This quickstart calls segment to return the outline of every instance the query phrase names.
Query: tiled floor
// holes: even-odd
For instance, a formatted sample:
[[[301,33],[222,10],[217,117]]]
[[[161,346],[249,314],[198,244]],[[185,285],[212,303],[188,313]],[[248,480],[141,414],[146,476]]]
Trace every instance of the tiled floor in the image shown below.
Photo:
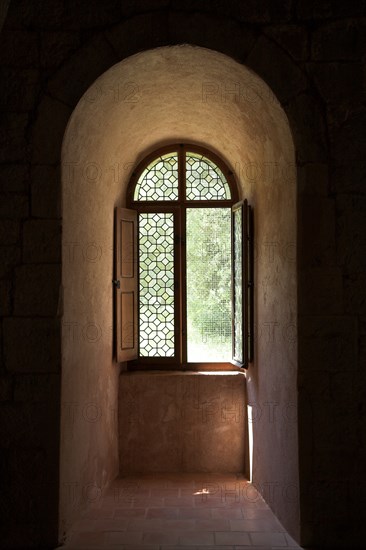
[[[235,550],[252,548],[258,550],[300,548],[286,532],[258,493],[242,476],[233,475],[190,474],[159,474],[146,476],[119,478],[74,526],[63,549],[100,549],[137,550],[141,548],[153,550],[169,550],[176,548],[183,550],[203,549],[208,550]]]

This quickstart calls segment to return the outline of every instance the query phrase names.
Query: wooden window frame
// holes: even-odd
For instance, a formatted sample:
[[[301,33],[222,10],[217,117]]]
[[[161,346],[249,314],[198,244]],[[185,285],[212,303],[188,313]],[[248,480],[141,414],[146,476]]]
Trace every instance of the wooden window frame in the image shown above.
[[[233,173],[219,156],[204,147],[189,143],[179,144],[175,143],[158,149],[152,152],[141,161],[133,172],[127,189],[127,208],[137,212],[137,218],[140,213],[149,212],[153,213],[170,212],[174,214],[174,232],[176,245],[174,251],[175,279],[175,309],[174,317],[175,357],[138,357],[134,359],[129,358],[127,365],[128,370],[166,370],[191,371],[241,371],[247,367],[249,354],[246,352],[246,358],[241,365],[238,361],[218,362],[187,362],[187,335],[186,286],[186,250],[185,246],[186,226],[186,208],[231,208],[239,202],[238,189]],[[229,186],[231,194],[231,200],[189,200],[185,199],[186,189],[186,171],[185,156],[187,152],[200,154],[212,161],[223,173]],[[173,152],[178,154],[178,199],[171,201],[142,201],[134,200],[134,194],[137,183],[141,175],[149,164],[161,156]],[[245,318],[247,323],[248,303],[252,309],[252,300],[248,301],[248,295],[245,287],[245,304],[246,311]],[[253,352],[253,345],[245,340],[245,349],[250,348]],[[139,342],[139,322],[137,316],[137,345]],[[245,267],[245,285],[247,280],[248,267]],[[245,266],[249,256],[246,251]],[[251,315],[251,325],[253,320],[253,315]],[[139,293],[139,280],[137,286]]]

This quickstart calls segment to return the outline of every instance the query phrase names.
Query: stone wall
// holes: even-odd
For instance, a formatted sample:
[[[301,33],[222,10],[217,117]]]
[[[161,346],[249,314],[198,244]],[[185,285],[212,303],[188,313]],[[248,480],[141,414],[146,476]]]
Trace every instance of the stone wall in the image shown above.
[[[142,50],[169,44],[190,43],[222,51],[250,67],[269,85],[287,112],[296,146],[299,185],[298,258],[299,440],[302,543],[334,548],[362,545],[365,538],[365,509],[361,504],[366,496],[364,425],[366,340],[365,227],[365,98],[364,75],[366,10],[364,1],[318,1],[298,0],[249,2],[166,0],[83,2],[12,0],[0,37],[1,91],[0,173],[1,261],[0,282],[1,308],[1,366],[0,385],[1,407],[1,520],[6,547],[54,546],[57,540],[60,392],[60,316],[62,309],[60,250],[61,237],[59,164],[62,139],[68,119],[79,98],[100,74],[122,58]]]

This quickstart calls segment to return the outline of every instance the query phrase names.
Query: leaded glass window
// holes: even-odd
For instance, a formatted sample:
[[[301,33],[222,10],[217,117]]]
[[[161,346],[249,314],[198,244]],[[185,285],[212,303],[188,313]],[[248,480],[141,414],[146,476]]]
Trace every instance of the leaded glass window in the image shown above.
[[[139,316],[140,334],[140,355],[144,357],[170,357],[174,355],[174,226],[173,213],[139,213],[139,278],[140,312]]]
[[[188,152],[186,156],[186,196],[187,200],[231,200],[230,188],[224,175],[218,166],[207,158],[202,155]]]
[[[178,157],[176,153],[169,153],[160,157],[152,162],[142,173],[136,185],[134,196],[134,200],[143,201],[157,201],[178,200]]]
[[[173,367],[210,364],[230,365],[232,361],[238,366],[246,366],[245,353],[248,343],[243,338],[245,330],[246,287],[243,252],[243,223],[241,209],[231,209],[238,199],[234,176],[221,160],[210,152],[195,146],[176,145],[151,156],[136,169],[130,187],[129,206],[137,210],[138,216],[139,298],[138,317],[139,337],[139,360],[141,364],[169,365]]]

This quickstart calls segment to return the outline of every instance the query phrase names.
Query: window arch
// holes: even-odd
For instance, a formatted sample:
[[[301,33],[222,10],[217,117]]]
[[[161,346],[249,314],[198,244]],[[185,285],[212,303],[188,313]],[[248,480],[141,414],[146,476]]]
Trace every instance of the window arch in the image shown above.
[[[143,160],[134,171],[128,188],[127,209],[116,208],[116,271],[115,275],[117,324],[116,339],[118,361],[129,361],[130,368],[187,368],[192,369],[213,368],[227,369],[246,366],[252,355],[251,334],[249,328],[252,324],[251,273],[252,212],[246,201],[238,202],[237,186],[232,172],[218,156],[204,148],[186,144],[175,144],[154,152]]]

